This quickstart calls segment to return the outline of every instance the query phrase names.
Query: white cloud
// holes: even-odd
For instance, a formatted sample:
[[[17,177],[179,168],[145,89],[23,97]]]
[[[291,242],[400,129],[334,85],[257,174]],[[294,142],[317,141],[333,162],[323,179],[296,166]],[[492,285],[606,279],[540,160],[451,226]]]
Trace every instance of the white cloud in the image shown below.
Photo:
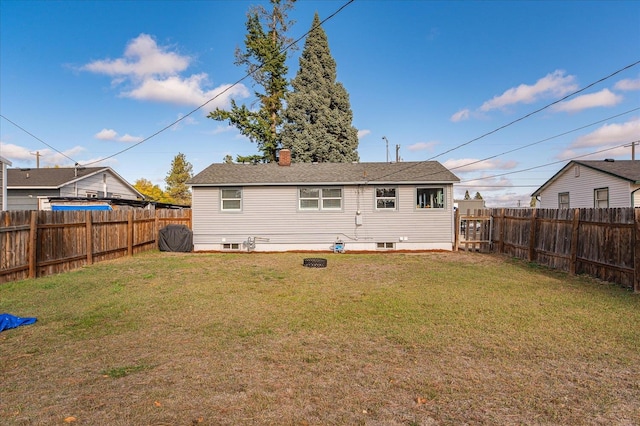
[[[101,131],[94,135],[95,138],[101,140],[115,140],[117,137],[117,133],[115,130],[111,129],[106,129],[106,128],[101,130]]]
[[[565,71],[557,70],[542,78],[532,85],[522,84],[516,87],[506,90],[501,96],[496,96],[490,100],[485,102],[479,109],[484,112],[496,109],[500,109],[512,105],[520,103],[530,104],[542,98],[551,98],[563,96],[577,89],[575,82],[575,77],[570,75],[565,75]]]
[[[126,134],[119,138],[118,137],[118,141],[122,142],[131,143],[136,143],[141,141],[145,139],[143,137],[128,135],[130,134]]]
[[[80,68],[83,70],[114,76],[132,76],[142,77],[154,75],[172,75],[185,70],[188,66],[191,59],[187,56],[182,56],[172,52],[168,52],[166,47],[159,47],[155,41],[150,35],[144,34],[140,34],[138,37],[130,41],[125,50],[123,58],[112,60],[102,60],[94,61]]]
[[[118,134],[115,130],[111,129],[106,129],[106,128],[94,135],[95,139],[110,141],[116,141],[130,143],[141,142],[145,138],[126,134],[122,136],[118,136]]]
[[[615,89],[625,91],[631,91],[640,90],[640,78],[636,79],[625,79],[617,82],[614,87]]]
[[[158,46],[156,42],[150,35],[142,34],[128,43],[123,58],[99,60],[88,63],[80,68],[82,70],[112,76],[112,86],[126,85],[125,89],[120,92],[120,96],[144,101],[163,102],[199,107],[205,104],[211,106],[206,110],[212,110],[217,107],[224,108],[228,106],[231,98],[246,98],[250,96],[249,90],[242,84],[231,85],[226,83],[215,88],[207,90],[209,83],[207,73],[193,74],[189,76],[180,75],[190,66],[192,58],[171,51],[165,46]]]
[[[493,159],[491,160],[465,159],[452,159],[444,162],[443,165],[450,170],[455,170],[456,173],[462,173],[478,171],[499,170],[512,170],[517,166],[517,162],[513,160],[503,161]]]
[[[631,142],[637,140],[640,133],[640,118],[635,118],[627,122],[623,123],[606,124],[589,134],[578,137],[570,146],[572,148],[579,148],[600,147],[604,148],[608,145],[613,145]]]
[[[371,133],[371,131],[366,129],[361,129],[363,130],[358,130],[358,134],[357,136],[358,140],[362,139],[363,138]]]
[[[622,101],[623,97],[620,95],[615,94],[608,89],[604,89],[599,92],[583,95],[567,101],[556,104],[553,108],[556,111],[575,112],[590,108],[601,107],[609,107],[614,106]]]
[[[434,147],[440,143],[436,141],[432,141],[430,142],[420,142],[413,144],[409,145],[407,148],[408,151],[413,152],[422,151],[426,150],[429,151],[433,151]]]
[[[0,155],[1,155],[12,162],[17,161],[23,161],[34,160],[35,156],[30,153],[33,152],[24,147],[12,144],[0,143]]]
[[[450,117],[450,121],[454,122],[458,122],[468,120],[470,116],[470,110],[466,108],[457,112]]]

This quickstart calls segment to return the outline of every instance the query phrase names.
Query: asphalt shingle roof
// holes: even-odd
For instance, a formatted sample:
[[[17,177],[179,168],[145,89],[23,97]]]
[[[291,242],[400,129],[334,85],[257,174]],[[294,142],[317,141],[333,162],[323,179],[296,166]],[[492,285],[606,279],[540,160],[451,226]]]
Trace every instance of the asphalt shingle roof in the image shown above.
[[[640,161],[636,160],[616,160],[614,161],[573,161],[576,163],[598,170],[623,179],[636,182],[640,181]]]
[[[15,168],[7,170],[7,187],[26,187],[41,188],[45,187],[54,188],[58,188],[68,183],[82,178],[102,170],[106,170],[106,167],[89,167],[85,168],[79,167],[76,174],[76,168],[48,168],[26,169],[19,169]]]
[[[437,161],[424,161],[426,162],[372,163],[293,163],[289,166],[281,166],[276,163],[240,164],[212,164],[186,183],[194,186],[223,185],[285,185],[308,184],[349,184],[374,183],[449,183],[460,182],[457,177]]]

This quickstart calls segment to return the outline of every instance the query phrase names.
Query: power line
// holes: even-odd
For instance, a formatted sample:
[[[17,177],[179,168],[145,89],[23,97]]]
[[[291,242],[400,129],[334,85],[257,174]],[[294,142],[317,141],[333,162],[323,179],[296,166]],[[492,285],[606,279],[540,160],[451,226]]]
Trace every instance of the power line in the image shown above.
[[[520,173],[548,166],[566,162],[585,157],[605,152],[618,148],[627,146],[632,143],[640,142],[640,140],[630,142],[626,142],[620,145],[615,146],[604,149],[581,155],[569,158],[548,163],[528,168],[515,171],[508,172],[500,174],[461,181],[460,183],[471,182],[499,177],[505,176],[507,175]]]
[[[370,181],[379,180],[404,171],[417,165],[424,162],[430,161],[448,153],[461,148],[486,137],[506,128],[544,110],[592,87],[612,77],[637,65],[640,64],[640,61],[636,61],[605,76],[596,81],[557,100],[546,105],[510,122],[470,140],[445,151],[437,155],[412,165],[409,165],[403,169],[394,171]]]
[[[16,123],[5,116],[1,114],[0,113],[0,117],[4,119],[15,126],[16,127],[32,137],[43,144],[70,160],[75,164],[79,163],[64,153],[60,151],[54,147],[38,137],[21,126]]]
[[[477,160],[458,166],[447,168],[450,171],[467,167],[471,165],[479,163],[521,150],[538,144],[552,140],[557,138],[589,127],[636,111],[640,110],[640,106],[635,108],[597,121],[547,138],[531,143],[494,155]],[[423,178],[439,173],[440,172],[435,172],[420,176],[418,177]]]

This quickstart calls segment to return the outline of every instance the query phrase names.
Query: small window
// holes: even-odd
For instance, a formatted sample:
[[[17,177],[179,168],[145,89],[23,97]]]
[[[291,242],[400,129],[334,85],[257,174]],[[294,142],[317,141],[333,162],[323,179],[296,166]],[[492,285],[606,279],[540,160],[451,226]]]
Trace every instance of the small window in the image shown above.
[[[416,202],[416,208],[420,209],[433,208],[437,208],[441,209],[445,207],[444,204],[444,188],[439,187],[437,188],[417,188],[416,193],[417,197]]]
[[[594,207],[597,208],[607,208],[609,207],[608,188],[599,188],[594,190]]]
[[[569,196],[569,192],[565,192],[563,193],[559,193],[558,196],[558,208],[561,209],[568,209],[569,207],[569,202],[570,198]]]
[[[224,211],[240,211],[242,207],[242,189],[238,188],[230,188],[226,189],[221,189],[221,209]]]
[[[575,177],[579,177],[580,175],[580,167],[579,165],[575,165],[574,168],[574,175]]]
[[[299,188],[299,206],[300,210],[340,210],[342,207],[342,188]]]
[[[96,191],[86,191],[86,197],[89,198],[98,198],[98,192]]]
[[[240,248],[240,244],[238,243],[223,243],[223,249],[226,250],[239,250]]]
[[[394,249],[395,247],[395,243],[391,242],[378,242],[377,245],[377,249]]]
[[[395,210],[397,203],[397,188],[393,187],[375,187],[375,201],[377,210]]]

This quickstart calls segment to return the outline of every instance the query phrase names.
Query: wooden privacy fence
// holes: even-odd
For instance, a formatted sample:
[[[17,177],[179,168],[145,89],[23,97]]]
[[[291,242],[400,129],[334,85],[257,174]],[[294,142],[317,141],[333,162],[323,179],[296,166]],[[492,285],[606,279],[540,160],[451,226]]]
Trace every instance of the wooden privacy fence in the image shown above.
[[[183,224],[191,228],[191,209],[174,210],[168,209],[158,209],[154,211],[145,210],[89,211],[14,211],[0,212],[0,283],[64,272],[105,260],[126,256],[157,248],[158,230],[169,224]]]
[[[609,209],[490,209],[477,213],[492,216],[491,235],[491,251],[523,259],[574,274],[585,274],[607,281],[616,283],[640,293],[640,209],[628,208],[611,208]]]

